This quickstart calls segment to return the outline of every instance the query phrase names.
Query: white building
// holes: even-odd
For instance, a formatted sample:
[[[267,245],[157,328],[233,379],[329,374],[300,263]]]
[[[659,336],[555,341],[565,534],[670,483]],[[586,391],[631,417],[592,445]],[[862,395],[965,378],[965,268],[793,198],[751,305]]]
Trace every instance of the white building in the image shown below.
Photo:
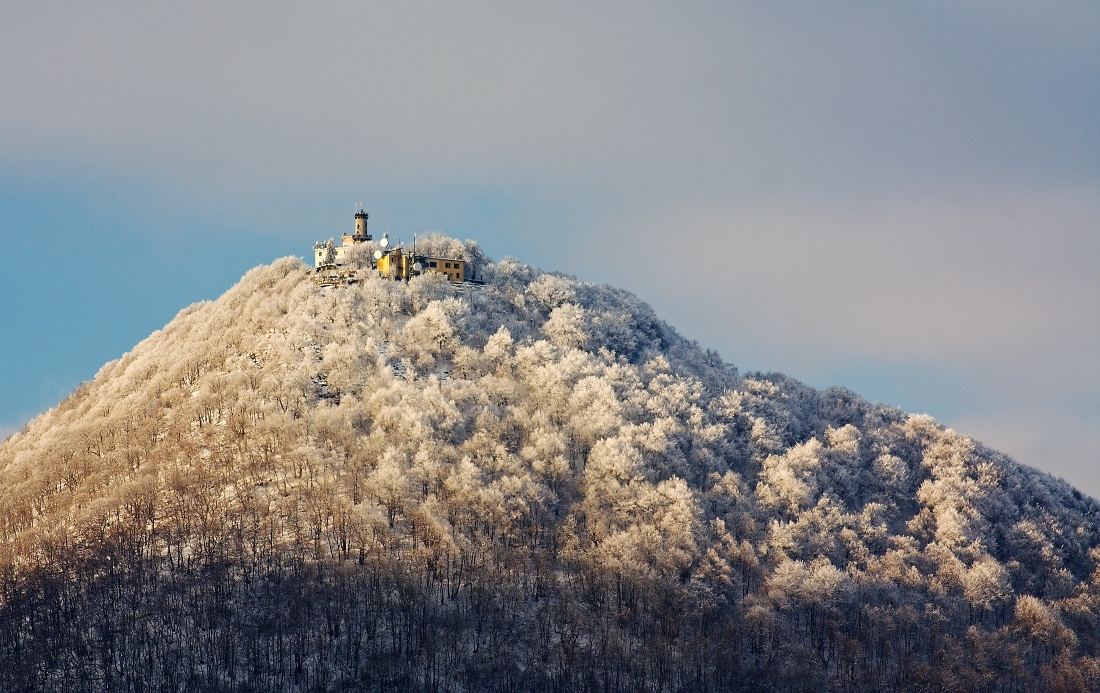
[[[337,246],[331,238],[325,242],[319,242],[314,245],[315,259],[315,268],[340,266],[345,263],[348,251],[361,243],[373,240],[367,229],[368,214],[361,208],[355,215],[355,230],[353,234],[342,234],[342,244]]]

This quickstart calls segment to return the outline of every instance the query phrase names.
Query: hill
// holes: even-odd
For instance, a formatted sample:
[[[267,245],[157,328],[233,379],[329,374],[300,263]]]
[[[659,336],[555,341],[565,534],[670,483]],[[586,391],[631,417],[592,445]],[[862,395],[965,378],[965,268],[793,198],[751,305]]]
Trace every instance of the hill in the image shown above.
[[[1095,690],[1100,684],[1098,502],[929,419],[866,401],[844,389],[815,390],[779,374],[744,374],[676,333],[633,295],[509,261],[491,262],[473,244],[437,237],[426,240],[463,254],[487,284],[458,286],[430,273],[403,283],[368,277],[351,286],[319,288],[296,258],[256,268],[217,301],[195,304],[0,446],[0,687],[4,690],[448,691]]]

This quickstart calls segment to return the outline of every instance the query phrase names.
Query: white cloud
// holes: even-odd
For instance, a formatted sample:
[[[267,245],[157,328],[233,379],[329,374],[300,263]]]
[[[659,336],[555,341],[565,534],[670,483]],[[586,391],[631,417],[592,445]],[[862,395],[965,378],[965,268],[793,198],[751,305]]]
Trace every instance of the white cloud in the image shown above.
[[[633,286],[668,313],[676,310],[712,338],[720,331],[765,348],[881,359],[919,359],[1023,369],[1031,366],[1049,376],[1077,378],[1098,366],[1092,347],[1100,337],[1100,317],[1084,307],[1100,304],[1100,283],[1089,269],[1100,261],[1100,239],[1091,230],[1100,211],[1100,188],[1049,193],[984,191],[952,199],[928,194],[907,199],[798,202],[784,200],[773,204],[715,203],[685,212],[683,203],[643,218],[630,218],[623,226],[596,239],[599,249],[581,271]],[[603,266],[600,259],[615,253],[624,260]]]
[[[171,169],[190,186],[323,185],[353,177],[378,181],[611,180],[725,190],[762,179],[783,181],[790,189],[897,189],[918,181],[1092,170],[1096,152],[1097,62],[1092,42],[1100,11],[1068,3],[1066,11],[943,7],[710,4],[694,7],[651,2],[620,6],[576,2],[552,5],[409,3],[268,3],[263,9],[203,2],[175,6],[116,2],[66,8],[9,6],[0,15],[0,132],[0,151],[13,166],[88,167],[159,174]]]

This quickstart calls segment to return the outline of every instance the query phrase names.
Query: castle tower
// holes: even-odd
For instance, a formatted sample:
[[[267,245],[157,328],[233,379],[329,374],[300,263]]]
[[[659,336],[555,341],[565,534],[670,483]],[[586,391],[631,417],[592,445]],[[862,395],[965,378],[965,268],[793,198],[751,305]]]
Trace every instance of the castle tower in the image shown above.
[[[356,242],[370,241],[372,239],[367,230],[368,215],[363,209],[362,204],[359,210],[355,215],[355,232],[353,237]]]

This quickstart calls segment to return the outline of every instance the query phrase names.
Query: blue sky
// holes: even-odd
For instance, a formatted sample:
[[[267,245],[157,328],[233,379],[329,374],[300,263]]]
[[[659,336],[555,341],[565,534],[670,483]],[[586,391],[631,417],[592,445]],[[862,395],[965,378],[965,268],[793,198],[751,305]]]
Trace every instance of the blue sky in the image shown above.
[[[1100,496],[1100,76],[1100,7],[1093,3],[557,3],[332,3],[259,5],[42,2],[0,5],[0,358],[0,432],[11,431],[61,398],[191,302],[215,298],[252,266],[285,255],[306,255],[313,242],[345,231],[361,198],[371,213],[372,229],[400,237],[431,230],[477,239],[495,257],[510,255],[591,281],[616,283],[638,293],[676,327],[745,370],[779,370],[819,387],[841,383],[870,398],[924,413]]]

